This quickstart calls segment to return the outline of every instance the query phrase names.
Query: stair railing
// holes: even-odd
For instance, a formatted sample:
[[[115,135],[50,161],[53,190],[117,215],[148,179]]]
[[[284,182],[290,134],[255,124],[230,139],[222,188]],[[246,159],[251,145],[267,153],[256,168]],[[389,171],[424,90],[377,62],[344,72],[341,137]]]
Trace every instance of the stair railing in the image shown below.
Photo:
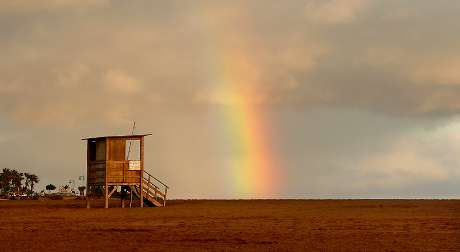
[[[167,192],[169,188],[166,184],[155,177],[151,175],[151,174],[144,170],[144,182],[147,182],[147,187],[146,185],[145,189],[149,195],[155,198],[155,200],[161,199],[164,207],[166,204]]]

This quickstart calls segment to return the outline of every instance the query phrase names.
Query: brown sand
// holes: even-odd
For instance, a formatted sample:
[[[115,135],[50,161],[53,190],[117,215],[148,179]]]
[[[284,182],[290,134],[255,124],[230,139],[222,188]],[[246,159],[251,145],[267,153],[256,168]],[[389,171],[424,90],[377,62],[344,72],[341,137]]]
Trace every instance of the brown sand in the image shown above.
[[[243,251],[460,251],[460,201],[420,200],[330,200],[325,201],[299,200],[203,201],[170,201],[166,208],[138,208],[86,209],[83,201],[70,200],[64,201],[0,201],[0,251],[171,251],[210,250]]]

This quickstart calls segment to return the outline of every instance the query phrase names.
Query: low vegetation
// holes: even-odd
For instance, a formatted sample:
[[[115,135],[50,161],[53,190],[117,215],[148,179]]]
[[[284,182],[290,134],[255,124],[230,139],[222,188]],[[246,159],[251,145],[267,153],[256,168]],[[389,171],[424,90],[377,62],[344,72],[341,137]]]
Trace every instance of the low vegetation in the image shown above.
[[[46,185],[45,189],[49,192],[55,190],[56,188],[56,186],[52,184],[47,184],[49,185]]]
[[[14,169],[4,168],[0,174],[0,196],[30,196],[34,195],[34,185],[40,181],[37,175],[28,173],[21,173]]]

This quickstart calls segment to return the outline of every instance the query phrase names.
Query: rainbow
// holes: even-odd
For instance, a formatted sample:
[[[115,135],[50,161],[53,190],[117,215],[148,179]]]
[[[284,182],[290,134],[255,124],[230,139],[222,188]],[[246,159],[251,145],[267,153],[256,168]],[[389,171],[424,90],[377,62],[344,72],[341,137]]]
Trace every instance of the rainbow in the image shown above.
[[[245,26],[244,20],[249,16],[244,9],[221,8],[211,5],[207,8],[198,8],[195,16],[198,20],[201,27],[201,36],[203,40],[203,47],[209,66],[209,73],[211,92],[207,95],[213,99],[213,103],[219,104],[217,111],[220,125],[219,129],[220,141],[224,150],[232,150],[224,157],[223,174],[229,179],[228,186],[229,193],[236,198],[270,198],[279,197],[279,181],[281,181],[277,157],[273,149],[273,139],[270,124],[266,119],[267,114],[264,109],[260,86],[262,84],[260,70],[260,65],[255,62],[254,52],[255,46],[251,44],[250,33],[241,33],[239,29]],[[238,26],[237,30],[232,29]],[[242,22],[238,24],[234,22]]]
[[[277,191],[277,182],[279,178],[276,159],[272,149],[270,124],[266,120],[264,111],[260,101],[260,94],[256,91],[258,83],[258,76],[257,65],[251,62],[250,54],[244,53],[240,50],[222,50],[216,62],[214,82],[217,86],[217,98],[223,106],[220,112],[224,115],[224,126],[225,144],[229,144],[234,152],[229,169],[234,196],[245,198],[251,197],[264,198],[273,198]]]

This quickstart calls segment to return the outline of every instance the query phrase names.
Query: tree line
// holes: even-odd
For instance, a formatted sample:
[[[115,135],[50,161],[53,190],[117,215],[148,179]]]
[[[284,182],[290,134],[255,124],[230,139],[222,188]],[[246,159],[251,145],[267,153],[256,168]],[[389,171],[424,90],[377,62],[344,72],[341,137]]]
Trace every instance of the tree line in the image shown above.
[[[37,175],[29,173],[21,173],[14,169],[4,168],[0,174],[0,195],[23,195],[25,194],[29,196],[34,193],[34,185],[40,181]]]

